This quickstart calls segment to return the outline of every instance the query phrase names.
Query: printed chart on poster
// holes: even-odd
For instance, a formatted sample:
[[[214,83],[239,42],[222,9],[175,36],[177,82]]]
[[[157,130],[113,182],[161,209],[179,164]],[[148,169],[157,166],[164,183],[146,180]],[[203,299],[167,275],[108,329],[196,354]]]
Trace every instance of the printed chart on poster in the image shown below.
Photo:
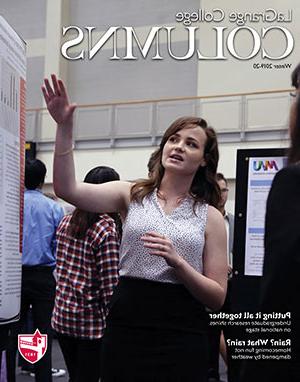
[[[1,212],[0,219],[0,325],[17,319],[20,307],[21,267],[22,220],[23,200],[23,181],[25,130],[25,107],[26,47],[24,42],[1,16],[0,19],[0,208]]]
[[[245,276],[261,276],[262,274],[264,254],[264,247],[265,217],[267,197],[271,187],[273,179],[276,173],[285,166],[286,158],[284,157],[257,157],[253,158],[249,158],[248,177],[247,211],[246,227],[247,227],[245,246]]]

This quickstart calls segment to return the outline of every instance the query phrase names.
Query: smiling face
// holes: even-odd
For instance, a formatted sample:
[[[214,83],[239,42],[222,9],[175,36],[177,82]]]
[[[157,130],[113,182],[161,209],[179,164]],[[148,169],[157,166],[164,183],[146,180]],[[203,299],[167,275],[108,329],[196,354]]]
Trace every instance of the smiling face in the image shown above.
[[[194,175],[200,166],[205,166],[204,154],[207,137],[203,127],[192,125],[184,128],[178,131],[169,137],[164,146],[162,154],[162,164],[166,172],[167,171],[174,171],[182,173],[182,175]]]

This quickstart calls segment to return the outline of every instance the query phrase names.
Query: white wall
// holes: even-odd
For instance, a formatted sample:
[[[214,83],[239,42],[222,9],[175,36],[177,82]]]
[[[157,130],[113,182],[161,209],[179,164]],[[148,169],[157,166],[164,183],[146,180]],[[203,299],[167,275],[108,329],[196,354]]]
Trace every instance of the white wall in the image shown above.
[[[198,79],[198,92],[202,95],[208,95],[230,93],[248,92],[281,89],[289,88],[290,84],[290,76],[291,70],[287,69],[253,69],[253,63],[272,62],[276,61],[264,60],[259,55],[249,60],[242,61],[232,57],[225,61],[200,61],[198,67],[199,74]],[[276,22],[263,24],[259,22],[253,23],[247,23],[247,25],[259,31],[262,26],[269,27],[267,26],[277,25],[288,28],[293,34],[295,41],[295,46],[291,55],[287,58],[279,62],[282,63],[291,63],[294,67],[299,61],[300,54],[299,33],[300,9],[298,0],[252,0],[248,2],[237,0],[230,0],[226,1],[218,0],[201,0],[200,4],[202,9],[211,10],[214,8],[219,8],[223,9],[227,16],[233,11],[240,12],[264,12],[267,8],[272,8],[279,12],[286,14],[288,9],[292,9],[293,15],[293,21],[290,23],[278,23]],[[225,37],[237,25],[227,22],[222,23],[204,23],[200,25],[201,32],[199,44],[203,53],[215,55],[215,51],[214,36],[212,32],[212,26],[226,26]],[[272,32],[272,34],[264,39],[264,46],[267,51],[273,54],[279,54],[284,51],[285,41],[281,33]],[[252,41],[252,37],[247,33],[239,33],[236,38],[237,50],[241,56],[249,54]]]
[[[259,56],[248,61],[238,60],[232,57],[225,61],[198,61],[194,58],[186,62],[166,60],[167,65],[160,64],[147,61],[118,64],[107,60],[103,64],[103,56],[99,57],[99,61],[74,63],[63,61],[59,51],[61,35],[61,27],[72,22],[82,25],[98,25],[99,33],[111,25],[126,23],[137,26],[143,34],[153,25],[175,25],[175,13],[181,11],[195,11],[199,8],[210,10],[218,7],[223,9],[227,15],[232,11],[264,11],[269,7],[285,13],[289,9],[293,9],[293,23],[281,25],[290,29],[295,39],[295,47],[293,52],[284,62],[295,66],[300,56],[300,9],[298,0],[253,0],[247,3],[236,0],[191,0],[184,2],[167,0],[155,3],[137,0],[116,0],[112,2],[89,0],[30,0],[30,5],[15,6],[15,2],[6,0],[1,3],[1,12],[26,40],[28,45],[28,61],[27,106],[39,108],[42,104],[39,86],[42,81],[43,74],[58,73],[69,82],[73,100],[83,102],[102,102],[107,94],[110,100],[117,100],[173,96],[200,95],[210,95],[268,90],[277,90],[289,88],[291,69],[257,70],[253,69],[253,63],[262,62]],[[146,176],[146,165],[148,158],[154,147],[139,148],[92,150],[76,150],[75,154],[77,178],[81,179],[92,166],[103,164],[115,167],[123,179],[134,179]],[[274,102],[253,97],[247,122],[251,130],[260,129],[266,126],[286,126],[289,103],[287,98],[278,97]],[[220,148],[220,170],[230,181],[230,210],[233,210],[233,181],[235,177],[235,157],[237,148],[284,147],[289,144],[284,137],[275,141],[259,141],[236,143],[221,143]],[[207,102],[202,108],[200,115],[207,118],[217,131],[235,129],[239,122],[238,113],[238,102],[226,103]],[[200,28],[199,47],[202,53],[215,55],[214,36],[212,32],[213,23],[201,23]],[[278,52],[284,48],[280,34],[275,38],[267,38],[265,47],[271,52]],[[52,184],[52,152],[38,152],[38,157],[44,161],[48,168],[47,183]],[[41,135],[45,140],[53,138],[53,125],[45,117]],[[242,53],[246,53],[249,46],[249,35],[241,34],[237,41],[237,49]],[[184,37],[183,33],[178,33],[174,43],[183,50]],[[226,22],[222,23],[228,28],[224,36],[236,25]],[[258,30],[262,24],[256,23],[249,25]]]

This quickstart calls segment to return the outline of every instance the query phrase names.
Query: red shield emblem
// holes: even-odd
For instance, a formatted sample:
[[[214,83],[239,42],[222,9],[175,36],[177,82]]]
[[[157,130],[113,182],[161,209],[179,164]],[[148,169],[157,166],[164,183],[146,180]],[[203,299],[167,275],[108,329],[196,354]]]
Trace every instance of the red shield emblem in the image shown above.
[[[37,328],[34,334],[24,334],[18,335],[18,347],[19,351],[23,358],[32,364],[36,363],[38,361],[43,357],[46,352],[47,348],[47,334],[41,334]]]

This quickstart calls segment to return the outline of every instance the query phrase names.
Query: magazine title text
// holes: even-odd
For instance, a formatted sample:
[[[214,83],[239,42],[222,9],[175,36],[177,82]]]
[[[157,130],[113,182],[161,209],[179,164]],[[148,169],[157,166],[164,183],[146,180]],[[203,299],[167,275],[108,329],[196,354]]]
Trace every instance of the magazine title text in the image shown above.
[[[280,60],[287,58],[292,52],[294,48],[294,37],[286,25],[292,21],[292,9],[282,12],[269,8],[261,12],[230,12],[227,16],[224,10],[217,8],[211,10],[199,9],[193,12],[177,12],[175,16],[176,26],[151,26],[146,32],[131,26],[111,26],[105,31],[100,31],[94,26],[80,26],[72,25],[63,27],[62,34],[67,40],[61,45],[61,53],[68,60],[77,60],[92,59],[104,49],[110,51],[109,60],[136,60],[141,59],[162,60],[167,55],[176,60],[183,61],[195,57],[199,60],[226,60],[230,57],[240,60],[248,60],[260,55],[261,59]],[[264,45],[265,40],[273,38],[283,46],[283,51],[274,53]],[[214,55],[208,55],[201,51],[201,42],[203,38],[209,38],[215,51]],[[174,46],[178,40],[179,33],[184,34],[184,41],[186,45],[185,53],[180,55],[175,51]],[[247,54],[242,54],[237,47],[237,40],[242,34],[247,37]],[[202,23],[213,23],[210,36],[200,34],[200,27]],[[226,26],[220,23],[227,21]],[[201,24],[195,27],[195,23]]]

